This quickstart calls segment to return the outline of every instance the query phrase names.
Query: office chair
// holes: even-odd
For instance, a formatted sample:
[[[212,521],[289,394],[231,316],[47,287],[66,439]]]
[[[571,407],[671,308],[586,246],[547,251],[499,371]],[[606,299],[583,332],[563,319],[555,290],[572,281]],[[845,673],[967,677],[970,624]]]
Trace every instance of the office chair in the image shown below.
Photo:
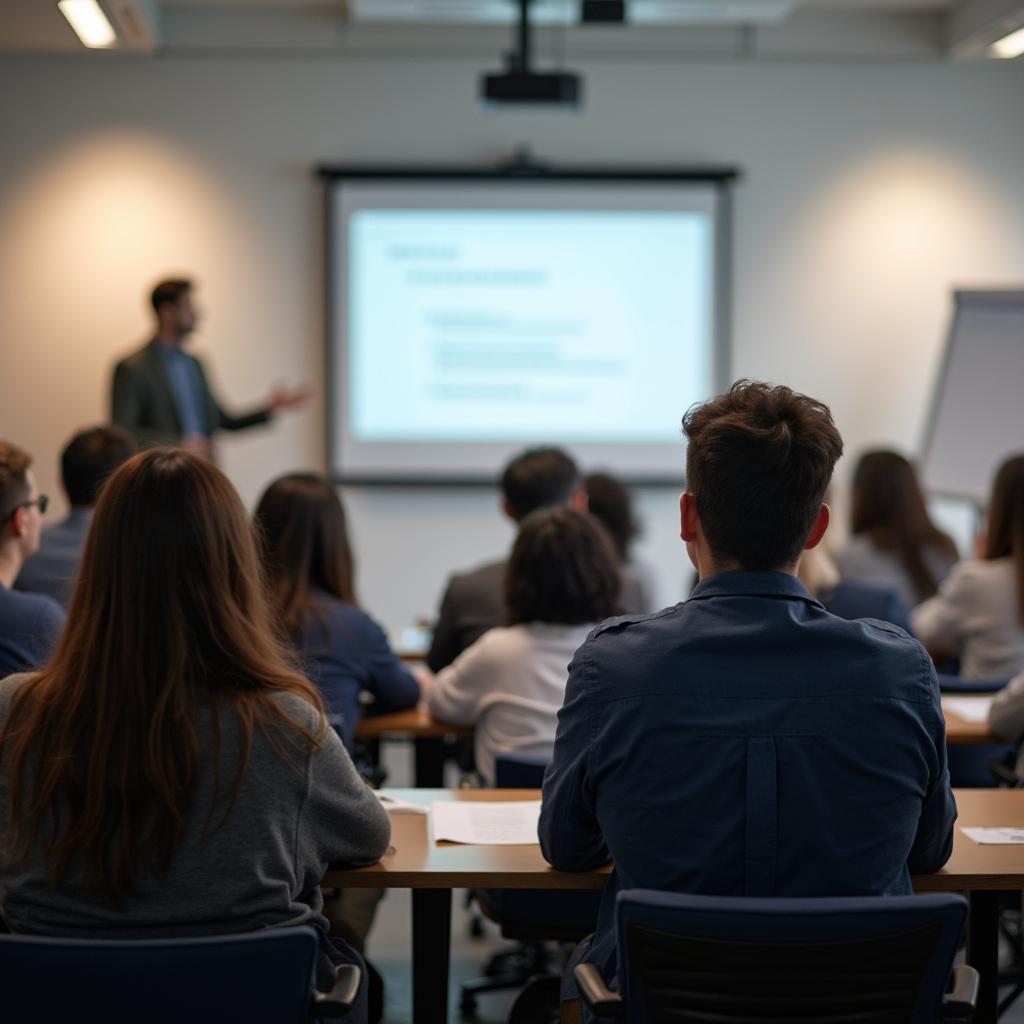
[[[617,896],[616,915],[620,989],[610,991],[596,964],[579,964],[573,974],[585,1003],[597,1017],[616,1017],[631,1024],[744,1024],[769,1021],[812,1021],[818,1024],[902,1022],[932,1024],[939,1020],[969,1020],[977,1003],[978,973],[966,964],[952,968],[967,916],[968,902],[959,895],[825,899],[761,899],[695,896],[644,890],[626,890]],[[953,992],[945,994],[952,974]]]
[[[476,890],[477,903],[485,916],[499,925],[502,937],[519,942],[516,950],[496,954],[487,964],[482,977],[466,981],[461,985],[460,1010],[466,1017],[475,1014],[477,997],[483,993],[531,986],[531,992],[518,1000],[508,1020],[538,1022],[549,1008],[558,1017],[558,984],[572,948],[595,929],[601,893],[591,892],[546,892],[542,890]],[[506,754],[497,756],[495,764],[495,787],[500,788],[540,788],[548,758],[525,755]],[[559,948],[552,951],[551,944],[558,944]]]
[[[1004,688],[1010,682],[1009,677],[993,678],[970,678],[948,673],[937,673],[940,692],[944,694],[959,694],[963,695],[974,694],[982,695],[995,693]]]
[[[319,941],[313,927],[302,926],[215,937],[132,940],[89,940],[0,935],[0,983],[4,1019],[29,1024],[64,1024],[68,1021],[144,1021],[148,1024],[219,1024],[240,1020],[248,1024],[289,1024],[347,1016],[356,1002],[362,976],[358,966],[338,967],[333,991],[325,995],[313,989]]]
[[[959,744],[948,747],[947,754],[951,783],[955,788],[989,788],[1003,780],[998,775],[994,781],[994,764],[1009,761],[1014,753],[1013,746],[1006,744],[965,745]],[[996,693],[1008,684],[1009,678],[971,678],[942,673],[938,673],[939,691],[944,694],[975,695],[984,695]]]

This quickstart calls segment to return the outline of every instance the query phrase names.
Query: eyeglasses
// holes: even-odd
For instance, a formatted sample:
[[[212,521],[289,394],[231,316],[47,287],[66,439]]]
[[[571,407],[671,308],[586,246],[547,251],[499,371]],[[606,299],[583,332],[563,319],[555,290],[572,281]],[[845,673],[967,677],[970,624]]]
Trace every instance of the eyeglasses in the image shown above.
[[[37,506],[41,515],[45,515],[49,502],[48,495],[42,494],[35,499],[25,501],[18,504],[5,515],[2,521],[5,523],[14,516],[19,509]]]

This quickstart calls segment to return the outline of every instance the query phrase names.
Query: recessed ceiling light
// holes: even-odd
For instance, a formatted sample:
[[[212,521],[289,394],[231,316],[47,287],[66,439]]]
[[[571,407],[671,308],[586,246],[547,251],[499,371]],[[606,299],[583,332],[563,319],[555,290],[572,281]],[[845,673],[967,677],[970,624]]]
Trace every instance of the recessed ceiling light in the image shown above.
[[[1009,59],[1015,58],[1024,53],[1024,27],[1007,35],[993,43],[991,48],[994,55],[1000,58]]]
[[[117,37],[109,21],[96,0],[59,0],[58,7],[84,46],[91,48],[100,48],[109,47],[115,44]]]

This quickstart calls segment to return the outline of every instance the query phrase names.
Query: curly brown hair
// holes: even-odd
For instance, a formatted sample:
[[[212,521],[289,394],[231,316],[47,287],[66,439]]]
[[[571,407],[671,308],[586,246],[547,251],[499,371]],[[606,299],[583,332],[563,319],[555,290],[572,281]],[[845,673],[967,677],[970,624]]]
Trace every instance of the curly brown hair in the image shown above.
[[[617,557],[607,531],[591,516],[565,506],[536,511],[524,519],[512,550],[506,574],[506,600],[510,625],[537,622],[568,625],[596,623],[617,613],[621,585]]]
[[[691,409],[683,419],[683,429],[689,441],[687,452],[687,489],[693,494],[704,532],[713,555],[720,562],[736,562],[746,570],[773,570],[790,566],[797,560],[813,526],[837,460],[842,454],[843,442],[826,404],[782,386],[740,379],[727,392]]]

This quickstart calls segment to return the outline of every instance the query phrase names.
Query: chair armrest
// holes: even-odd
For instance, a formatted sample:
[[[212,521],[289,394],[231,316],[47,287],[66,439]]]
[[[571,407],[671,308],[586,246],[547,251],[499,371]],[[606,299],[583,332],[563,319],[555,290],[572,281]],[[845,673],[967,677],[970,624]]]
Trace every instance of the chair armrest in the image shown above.
[[[581,963],[575,967],[573,975],[581,995],[591,1012],[602,1018],[622,1016],[623,1011],[623,1002],[620,994],[609,990],[598,967],[590,963]]]
[[[971,1020],[976,1009],[980,979],[977,970],[965,963],[953,968],[953,989],[944,995],[941,1016],[942,1020]]]
[[[357,998],[362,978],[362,973],[359,967],[354,965],[342,965],[336,969],[334,985],[329,993],[315,992],[310,1007],[310,1016],[316,1018],[339,1018],[349,1014]]]

